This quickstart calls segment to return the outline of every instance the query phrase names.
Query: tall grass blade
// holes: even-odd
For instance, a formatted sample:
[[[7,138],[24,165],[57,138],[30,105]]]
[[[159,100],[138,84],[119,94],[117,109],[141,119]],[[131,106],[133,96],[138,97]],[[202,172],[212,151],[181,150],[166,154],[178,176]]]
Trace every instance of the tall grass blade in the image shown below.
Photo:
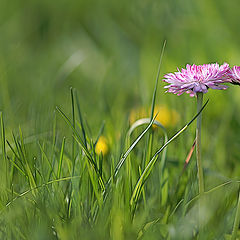
[[[8,165],[6,151],[6,144],[5,133],[5,129],[3,117],[3,113],[1,112],[0,111],[0,115],[1,129],[1,133],[2,147],[3,163],[4,166],[2,170],[4,170],[5,174],[5,178],[6,184],[7,186],[8,180]]]
[[[79,134],[74,127],[67,116],[64,114],[60,108],[56,107],[56,108],[66,122],[71,128],[74,134],[73,136],[84,152],[87,158],[92,166],[98,177],[99,183],[100,186],[103,191],[105,189],[104,182],[101,176],[96,164],[93,159],[90,153],[86,147],[84,143]]]
[[[28,161],[25,147],[24,142],[22,131],[20,125],[19,127],[19,131],[20,143],[15,139],[17,146],[18,144],[18,149],[20,153],[21,158],[22,156],[23,163],[25,166],[26,175],[27,175],[29,182],[31,188],[35,188],[36,186],[36,182],[30,166]],[[35,191],[33,191],[34,196],[35,195]]]
[[[7,139],[6,141],[9,147],[15,156],[16,158],[20,160],[20,158],[17,154],[13,147],[11,145]]]
[[[75,113],[75,107],[74,100],[74,96],[72,86],[70,89],[71,97],[72,113],[72,124],[74,129],[76,129]],[[75,167],[75,140],[73,136],[72,139],[72,160],[73,164],[72,169],[72,175],[74,175]]]
[[[45,159],[47,160],[50,165],[50,166],[48,174],[48,181],[50,181],[52,173],[56,179],[56,175],[53,170],[53,166],[55,165],[55,150],[57,137],[56,136],[57,121],[57,117],[55,109],[54,111],[53,127],[52,134],[52,142],[51,155],[51,159],[50,157],[51,163],[44,152],[44,150],[42,151],[46,157]]]
[[[26,175],[23,170],[22,170],[20,166],[18,166],[18,164],[14,161],[12,159],[8,158],[8,159],[13,165],[17,170],[20,170],[18,171],[26,177]],[[17,157],[13,158],[16,159],[16,158]],[[14,156],[15,156],[15,155],[14,154]]]
[[[72,112],[72,125],[75,130],[76,128],[75,111],[74,95],[72,87],[70,89],[71,100]],[[74,176],[75,168],[76,159],[75,154],[75,140],[73,135],[72,138],[72,154],[71,158],[72,164],[72,176]],[[68,204],[68,216],[70,217],[71,212],[72,200],[73,193],[72,192],[72,181],[70,181],[69,186],[69,191],[68,195],[69,199]]]
[[[57,175],[57,179],[59,179],[61,174],[62,166],[63,157],[64,153],[65,142],[65,138],[64,136],[62,143],[60,155],[59,159],[58,168]]]
[[[43,159],[44,159],[46,160],[49,167],[49,171],[48,176],[47,178],[50,182],[49,178],[52,176],[49,174],[50,173],[54,175],[54,179],[58,178],[57,177],[53,169],[53,167],[46,154],[43,147],[41,145],[39,141],[38,144],[38,145],[40,149]]]
[[[105,122],[103,122],[98,133],[96,141],[94,143],[94,147],[95,147],[100,137],[103,133],[104,132]]]
[[[84,142],[86,149],[87,147],[87,143],[86,132],[84,127],[83,120],[82,116],[81,109],[79,101],[78,95],[76,90],[74,90],[75,99],[76,101],[78,114],[81,127],[82,134],[83,138],[83,142]]]
[[[19,160],[20,163],[24,170],[24,172],[25,170],[26,172],[25,167],[23,156],[21,150],[20,152],[19,144],[13,132],[12,133],[12,134],[15,146],[17,153],[16,153],[12,147],[10,147],[15,155]],[[8,141],[7,141],[9,146],[11,146]]]
[[[151,111],[150,119],[152,119],[154,115],[155,104],[156,100],[158,84],[159,80],[161,66],[164,53],[166,45],[166,39],[163,44],[159,62],[158,70],[155,83],[153,94],[152,98]],[[152,131],[150,131],[148,135],[147,141],[146,144],[146,156],[143,161],[143,164],[145,168],[151,159],[152,152],[153,150],[154,132]],[[164,172],[165,167],[165,163],[166,155],[167,148],[166,148],[163,153],[162,158],[160,169],[160,186],[162,186],[162,180]],[[163,129],[165,137],[165,144],[167,140],[166,129],[161,126],[162,130]]]
[[[126,159],[130,153],[134,148],[137,144],[142,138],[151,127],[154,122],[155,119],[157,115],[150,121],[150,122],[146,128],[137,138],[128,149],[122,157],[118,163],[114,171],[114,177],[116,178],[117,175],[120,169],[124,163]]]
[[[154,90],[152,100],[151,110],[151,114],[150,118],[152,119],[154,115],[154,110],[156,98],[158,84],[160,73],[161,66],[162,62],[163,55],[165,50],[166,44],[166,39],[163,44],[163,45],[160,57],[158,69],[157,76],[156,78]]]

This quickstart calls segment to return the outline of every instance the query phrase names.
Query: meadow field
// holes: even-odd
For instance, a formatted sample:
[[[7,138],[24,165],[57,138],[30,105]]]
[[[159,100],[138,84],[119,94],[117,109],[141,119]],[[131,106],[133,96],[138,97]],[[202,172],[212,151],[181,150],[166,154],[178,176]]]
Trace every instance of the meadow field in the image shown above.
[[[239,223],[240,209],[238,198],[240,179],[240,86],[227,83],[228,90],[209,90],[203,97],[204,108],[200,114],[196,99],[185,93],[180,96],[165,92],[163,79],[165,74],[175,72],[189,64],[228,63],[230,67],[240,65],[239,1],[209,0],[158,0],[121,1],[103,0],[74,1],[0,0],[0,202],[0,239],[19,239],[44,240],[48,239],[115,240],[153,240],[157,239],[176,240],[195,239],[208,240],[230,240],[240,239]],[[197,121],[202,114],[202,144],[201,154],[204,182],[204,194],[200,194],[195,140]]]

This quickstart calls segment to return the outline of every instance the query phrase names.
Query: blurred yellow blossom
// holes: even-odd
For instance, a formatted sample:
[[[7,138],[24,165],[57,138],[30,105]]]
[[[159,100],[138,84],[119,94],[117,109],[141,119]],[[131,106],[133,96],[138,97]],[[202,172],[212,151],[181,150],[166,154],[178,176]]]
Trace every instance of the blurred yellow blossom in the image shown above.
[[[178,122],[180,118],[180,117],[177,111],[173,109],[168,108],[166,105],[157,105],[154,110],[154,115],[158,113],[156,120],[161,123],[164,127],[171,127],[175,126]]]
[[[132,109],[129,116],[129,122],[131,126],[136,120],[143,118],[150,117],[148,116],[147,115],[147,110],[146,112],[145,108],[141,107],[141,108]]]
[[[154,111],[154,117],[158,112],[158,114],[155,120],[156,120],[161,123],[164,127],[171,127],[175,126],[178,122],[180,118],[180,117],[177,111],[173,109],[168,108],[166,105],[156,105]],[[151,109],[150,108],[148,113],[144,108],[137,108],[139,109],[134,109],[130,112],[129,119],[130,125],[131,125],[137,120],[143,118],[149,118],[151,113]],[[156,126],[157,125],[153,125],[154,130]]]
[[[96,145],[95,150],[96,154],[99,155],[102,153],[103,157],[104,156],[109,152],[109,148],[107,139],[103,136],[100,136]]]

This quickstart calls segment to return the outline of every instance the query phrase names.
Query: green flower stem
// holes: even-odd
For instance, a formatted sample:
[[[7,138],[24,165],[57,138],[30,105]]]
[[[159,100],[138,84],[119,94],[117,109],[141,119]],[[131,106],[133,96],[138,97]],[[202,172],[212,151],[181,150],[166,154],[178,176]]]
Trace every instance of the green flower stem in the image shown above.
[[[204,205],[204,201],[203,197],[204,193],[204,186],[203,171],[201,157],[201,127],[202,117],[202,113],[200,113],[197,119],[196,138],[196,150],[197,164],[198,172],[199,192],[199,211],[198,215],[199,227],[199,239],[204,239],[202,235],[203,231],[204,233],[203,226],[203,219],[202,212]],[[197,95],[197,112],[201,111],[203,99],[203,94],[202,92],[198,92]]]
[[[231,240],[236,240],[239,227],[240,221],[240,193],[239,191],[238,201],[236,213],[234,222],[233,229],[232,233]]]
[[[203,171],[201,159],[201,129],[202,113],[200,113],[197,119],[196,137],[196,144],[197,162],[198,174],[199,188],[199,192],[200,198],[204,193],[204,186]],[[197,112],[201,111],[203,99],[203,94],[202,92],[198,92],[197,95]]]

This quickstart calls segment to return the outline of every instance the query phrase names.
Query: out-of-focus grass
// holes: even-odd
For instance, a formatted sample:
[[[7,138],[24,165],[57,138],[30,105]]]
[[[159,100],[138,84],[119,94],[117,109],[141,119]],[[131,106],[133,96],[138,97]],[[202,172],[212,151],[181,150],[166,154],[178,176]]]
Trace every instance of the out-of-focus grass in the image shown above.
[[[135,239],[137,235],[147,239],[156,239],[156,236],[170,236],[176,240],[183,228],[187,233],[180,239],[189,239],[195,226],[194,218],[196,203],[191,210],[186,208],[187,202],[197,194],[196,181],[195,157],[191,160],[190,165],[179,180],[185,159],[195,138],[195,128],[194,124],[168,147],[165,177],[166,185],[159,187],[159,165],[157,165],[143,190],[133,221],[130,215],[129,202],[133,188],[145,165],[144,159],[149,155],[149,139],[144,138],[132,152],[125,169],[116,182],[111,183],[112,191],[109,198],[103,204],[97,183],[96,178],[76,142],[72,148],[72,132],[54,109],[57,104],[71,117],[71,98],[69,94],[69,87],[77,88],[83,121],[87,136],[88,146],[102,172],[104,180],[111,176],[121,155],[126,149],[126,134],[129,128],[129,119],[131,112],[140,109],[149,112],[162,42],[167,41],[161,70],[160,79],[167,72],[183,67],[188,63],[228,62],[232,65],[239,65],[240,58],[239,41],[239,1],[212,0],[194,1],[189,0],[153,1],[124,1],[117,2],[108,0],[72,1],[38,1],[0,0],[0,108],[3,113],[6,137],[12,149],[6,144],[7,167],[3,163],[4,155],[2,150],[1,179],[1,238],[10,239],[47,238],[76,239],[80,236],[84,239]],[[239,87],[231,87],[225,91],[210,91],[205,95],[210,101],[203,115],[203,159],[207,189],[239,176],[240,120]],[[208,224],[209,232],[217,239],[231,231],[236,200],[236,186],[233,184],[214,193],[208,198],[216,204],[208,207]],[[159,81],[156,104],[175,110],[180,117],[175,126],[166,127],[170,137],[195,114],[196,100],[186,95],[179,97],[164,93],[163,83]],[[16,200],[5,209],[6,203],[35,184],[38,186],[55,179],[58,173],[61,177],[72,176],[72,166],[76,159],[75,178],[53,183],[33,191]],[[108,146],[108,154],[95,154],[93,148],[100,133],[106,137]],[[152,153],[163,144],[161,129],[153,132]],[[131,141],[144,129],[134,131]],[[64,135],[67,139],[61,152]],[[76,118],[79,124],[77,108],[75,105]],[[22,140],[19,130],[19,124],[23,133]],[[99,132],[104,121],[103,133]],[[58,166],[62,157],[62,169]],[[12,131],[18,142],[14,142]],[[97,212],[97,220],[93,220]],[[179,202],[179,207],[173,212]]]

